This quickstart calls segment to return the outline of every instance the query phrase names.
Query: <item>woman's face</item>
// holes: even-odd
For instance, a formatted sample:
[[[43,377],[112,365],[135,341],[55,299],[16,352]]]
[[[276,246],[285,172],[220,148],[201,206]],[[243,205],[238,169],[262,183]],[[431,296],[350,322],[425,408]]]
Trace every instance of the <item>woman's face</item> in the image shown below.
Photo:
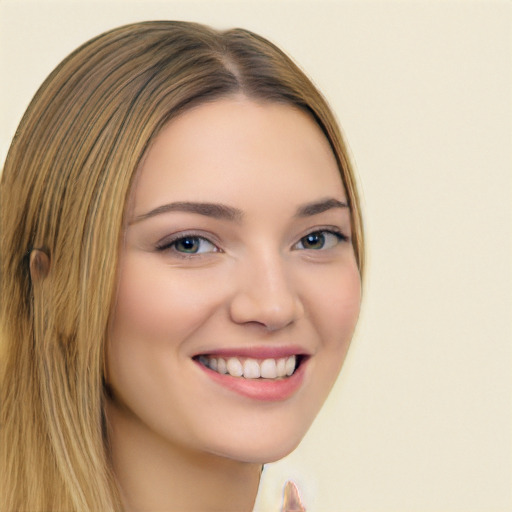
[[[306,113],[285,104],[258,102],[237,96],[198,106],[170,122],[155,140],[142,163],[129,203],[128,220],[119,266],[119,292],[114,308],[108,351],[108,379],[113,398],[126,420],[137,424],[140,431],[182,448],[215,454],[242,461],[267,462],[281,458],[295,448],[317,414],[337,376],[347,352],[360,308],[360,280],[351,241],[350,210],[335,159],[322,131]]]

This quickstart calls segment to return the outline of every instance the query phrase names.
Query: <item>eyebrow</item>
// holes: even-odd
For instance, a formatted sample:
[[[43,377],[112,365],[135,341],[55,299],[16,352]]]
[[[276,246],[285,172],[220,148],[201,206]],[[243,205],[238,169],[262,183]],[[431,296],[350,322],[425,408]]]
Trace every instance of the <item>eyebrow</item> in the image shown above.
[[[136,216],[135,219],[129,224],[132,224],[160,214],[171,212],[183,212],[192,213],[229,221],[240,221],[243,216],[243,212],[236,208],[218,203],[198,202],[173,202],[158,207],[146,213]]]
[[[295,215],[297,217],[307,217],[319,214],[335,208],[348,208],[348,203],[338,200],[334,198],[327,198],[319,201],[315,201],[304,205],[299,207]]]
[[[242,220],[244,214],[242,210],[219,203],[197,202],[174,202],[162,205],[146,213],[136,216],[129,224],[133,224],[158,215],[170,212],[180,212],[193,213],[201,215],[234,222],[238,222]],[[302,218],[316,215],[334,208],[348,208],[348,203],[332,198],[319,200],[300,206],[295,213],[295,217]]]

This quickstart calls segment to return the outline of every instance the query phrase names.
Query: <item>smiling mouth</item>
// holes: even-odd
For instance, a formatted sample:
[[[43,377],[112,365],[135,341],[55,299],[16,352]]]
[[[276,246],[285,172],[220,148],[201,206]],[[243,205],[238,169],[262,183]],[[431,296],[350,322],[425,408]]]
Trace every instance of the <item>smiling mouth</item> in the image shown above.
[[[200,364],[221,375],[228,375],[245,379],[261,379],[270,380],[285,379],[293,375],[304,360],[306,356],[298,355],[292,355],[287,357],[275,358],[258,359],[246,357],[223,357],[205,354],[194,357]]]

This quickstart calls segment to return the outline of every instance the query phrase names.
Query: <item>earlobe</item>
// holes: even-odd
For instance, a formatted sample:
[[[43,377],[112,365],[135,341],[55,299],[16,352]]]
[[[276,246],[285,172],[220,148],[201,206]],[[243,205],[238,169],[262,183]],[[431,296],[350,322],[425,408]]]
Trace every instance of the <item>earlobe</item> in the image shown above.
[[[43,279],[48,275],[50,268],[50,257],[44,249],[33,249],[30,253],[30,258],[29,263],[30,273],[32,281],[37,281]]]

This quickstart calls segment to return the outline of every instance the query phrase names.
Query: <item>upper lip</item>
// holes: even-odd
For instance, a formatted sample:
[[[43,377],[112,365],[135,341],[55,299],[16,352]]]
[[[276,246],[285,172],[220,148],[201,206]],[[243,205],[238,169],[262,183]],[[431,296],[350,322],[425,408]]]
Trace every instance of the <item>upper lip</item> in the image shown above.
[[[257,359],[275,359],[287,357],[294,355],[304,355],[308,356],[312,353],[301,346],[293,345],[289,345],[287,346],[262,346],[244,347],[222,348],[202,351],[193,356],[196,357],[203,355],[227,357],[241,357]]]

